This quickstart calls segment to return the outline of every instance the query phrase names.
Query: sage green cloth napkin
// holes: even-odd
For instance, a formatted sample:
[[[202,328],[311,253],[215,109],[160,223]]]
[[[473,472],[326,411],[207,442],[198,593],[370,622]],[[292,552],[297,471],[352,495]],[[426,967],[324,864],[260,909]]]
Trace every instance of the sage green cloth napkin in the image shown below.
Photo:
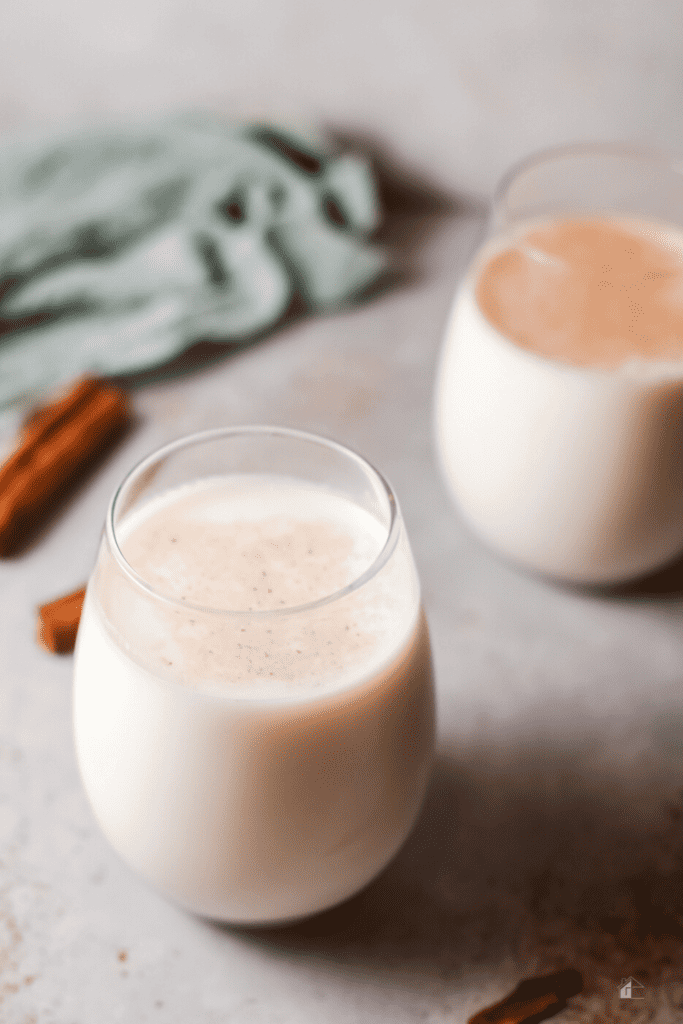
[[[386,268],[385,254],[368,240],[381,219],[376,187],[370,168],[360,157],[334,154],[321,139],[262,125],[234,126],[212,116],[194,114],[143,125],[82,130],[49,139],[24,137],[0,148],[0,411],[18,400],[87,371],[110,375],[139,371],[166,362],[198,340],[246,342],[278,323],[297,293],[311,310],[329,310],[359,296]]]

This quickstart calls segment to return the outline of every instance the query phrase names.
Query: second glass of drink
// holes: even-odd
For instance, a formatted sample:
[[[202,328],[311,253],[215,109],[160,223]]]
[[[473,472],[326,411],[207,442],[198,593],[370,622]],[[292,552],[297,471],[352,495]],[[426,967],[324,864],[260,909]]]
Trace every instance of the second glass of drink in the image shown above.
[[[683,163],[673,157],[619,146],[584,145],[546,152],[524,162],[507,175],[495,196],[488,234],[459,287],[445,335],[436,389],[436,444],[444,478],[465,519],[488,544],[521,565],[574,583],[615,584],[654,570],[683,550]]]

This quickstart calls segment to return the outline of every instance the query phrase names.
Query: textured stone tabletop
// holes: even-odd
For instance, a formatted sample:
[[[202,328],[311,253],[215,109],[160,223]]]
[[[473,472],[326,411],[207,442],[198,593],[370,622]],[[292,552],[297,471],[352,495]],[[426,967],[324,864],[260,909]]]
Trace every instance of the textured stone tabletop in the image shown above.
[[[413,239],[410,279],[358,308],[332,317],[298,320],[256,345],[172,380],[139,386],[132,396],[139,424],[89,479],[25,555],[0,563],[0,1016],[3,1024],[219,1024],[377,1024],[421,1021],[458,1023],[532,973],[573,965],[584,971],[588,988],[558,1020],[600,1020],[599,1007],[627,1012],[617,990],[621,978],[633,974],[646,988],[641,1008],[658,1006],[657,1020],[681,1019],[672,1007],[683,1000],[683,898],[679,792],[683,786],[683,573],[674,569],[636,591],[604,595],[561,589],[500,562],[464,530],[438,478],[431,439],[431,403],[436,360],[448,305],[479,226],[476,215],[434,215],[402,224],[404,237]],[[81,584],[91,570],[110,493],[133,463],[165,441],[202,428],[245,423],[281,424],[321,433],[357,449],[386,474],[398,494],[423,584],[435,658],[439,722],[438,757],[424,812],[404,849],[384,874],[351,903],[303,924],[277,931],[233,930],[193,918],[153,893],[121,864],[98,831],[81,790],[72,747],[70,697],[72,658],[47,655],[35,642],[35,606]]]

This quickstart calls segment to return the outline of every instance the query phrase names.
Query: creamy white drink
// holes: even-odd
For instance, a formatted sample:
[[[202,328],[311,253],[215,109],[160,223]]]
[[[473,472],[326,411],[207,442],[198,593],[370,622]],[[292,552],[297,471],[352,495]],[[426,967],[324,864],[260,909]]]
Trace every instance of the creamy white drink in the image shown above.
[[[433,745],[433,701],[429,642],[414,565],[403,527],[389,531],[385,522],[338,490],[285,475],[236,473],[199,479],[161,492],[122,518],[117,531],[120,554],[109,551],[106,537],[88,590],[78,635],[74,699],[77,756],[86,790],[103,831],[124,860],[167,895],[199,914],[238,923],[283,921],[315,912],[347,898],[372,878],[396,852],[414,821],[425,789]]]
[[[445,336],[437,384],[435,416],[436,445],[444,478],[466,520],[488,544],[521,564],[578,583],[615,583],[661,566],[683,548],[683,232],[669,224],[641,217],[609,214],[557,216],[517,222],[490,239],[476,257],[457,294]]]

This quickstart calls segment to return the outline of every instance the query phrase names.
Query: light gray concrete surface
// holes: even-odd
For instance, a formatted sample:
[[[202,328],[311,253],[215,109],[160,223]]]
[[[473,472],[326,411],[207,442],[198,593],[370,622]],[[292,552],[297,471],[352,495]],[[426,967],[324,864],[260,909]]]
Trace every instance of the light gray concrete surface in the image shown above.
[[[223,1024],[386,1024],[460,1022],[529,973],[574,963],[596,990],[564,1013],[564,1021],[603,1020],[604,1007],[627,1014],[616,987],[630,973],[641,980],[657,1021],[680,1021],[683,998],[683,914],[679,791],[683,783],[683,572],[673,571],[641,590],[606,597],[556,587],[500,562],[466,533],[438,478],[431,443],[430,416],[435,365],[448,305],[479,225],[473,216],[436,216],[407,219],[393,234],[423,241],[407,247],[412,279],[352,312],[295,323],[255,346],[182,378],[139,388],[133,397],[140,424],[86,483],[27,554],[0,564],[0,1021],[4,1024]],[[35,644],[35,606],[80,584],[91,570],[109,494],[134,462],[163,442],[202,427],[249,422],[281,423],[327,434],[361,451],[389,477],[399,496],[420,572],[432,635],[438,691],[439,754],[424,813],[405,849],[380,879],[342,909],[278,934],[234,931],[193,919],[147,889],[118,860],[101,837],[82,794],[71,746],[71,659],[48,656]],[[679,149],[683,135],[683,8],[677,0],[617,2],[395,0],[232,4],[210,0],[124,0],[109,6],[86,0],[26,1],[5,6],[0,37],[0,130],[200,104],[235,116],[314,120],[380,146],[400,163],[448,192],[485,196],[508,164],[538,147],[581,139],[636,140]]]
[[[683,132],[683,5],[677,0],[371,0],[255,0],[241,4],[224,0],[119,0],[115,5],[88,0],[11,0],[4,5],[0,50],[0,129],[84,119],[100,120],[104,113],[134,113],[189,105],[209,105],[231,116],[313,120],[370,134],[408,164],[450,186],[487,192],[509,164],[537,148],[584,139],[633,139],[679,148]]]
[[[413,250],[414,279],[353,311],[291,325],[263,342],[185,377],[136,389],[133,397],[140,424],[80,490],[29,552],[0,564],[0,1019],[5,1024],[112,1024],[123,1021],[194,1024],[460,1022],[527,974],[569,964],[580,966],[596,988],[595,1006],[615,1001],[619,978],[631,972],[648,984],[649,1002],[668,1006],[683,995],[681,941],[665,937],[681,907],[678,825],[665,805],[678,805],[677,791],[683,783],[683,622],[681,615],[682,576],[672,571],[655,587],[611,597],[561,589],[501,563],[465,532],[438,479],[431,442],[430,417],[435,362],[452,291],[479,227],[475,217],[437,216],[402,225],[407,240],[419,226],[424,241]],[[131,465],[161,443],[202,427],[253,422],[280,423],[322,433],[356,448],[382,469],[396,488],[414,548],[432,633],[438,693],[439,757],[423,815],[407,845],[384,875],[345,907],[281,932],[236,931],[194,919],[149,890],[120,863],[98,831],[81,790],[72,749],[70,697],[72,658],[47,655],[35,643],[35,605],[79,585],[91,571],[109,494]],[[633,918],[633,901],[644,885],[661,908],[654,945],[608,934]],[[564,1020],[593,1020],[585,1000]]]

